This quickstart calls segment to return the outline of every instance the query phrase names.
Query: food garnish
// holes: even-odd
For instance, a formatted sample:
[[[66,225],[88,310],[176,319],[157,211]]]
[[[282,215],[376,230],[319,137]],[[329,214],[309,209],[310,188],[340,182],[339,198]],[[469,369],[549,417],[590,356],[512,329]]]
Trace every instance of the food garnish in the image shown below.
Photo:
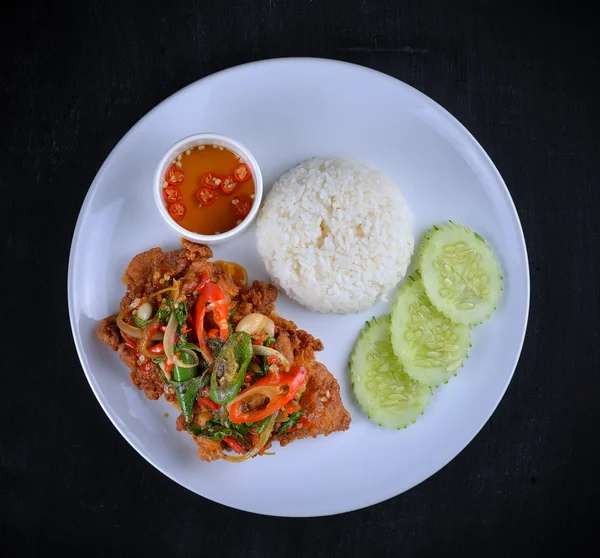
[[[211,205],[217,201],[217,195],[214,190],[205,187],[197,190],[196,194],[196,198],[199,203],[204,206],[208,206]]]
[[[181,169],[176,166],[171,166],[167,171],[165,176],[165,180],[168,184],[173,185],[179,185],[183,183],[185,178],[185,174]]]
[[[221,177],[217,174],[213,172],[206,172],[201,178],[201,185],[207,188],[214,190],[218,190],[222,181],[221,182]]]
[[[237,165],[234,171],[234,175],[235,179],[239,182],[245,182],[251,178],[251,172],[248,166],[244,163]]]
[[[233,212],[239,217],[245,217],[249,214],[252,204],[251,200],[247,198],[243,197],[236,196],[231,201]]]
[[[369,320],[361,331],[350,360],[350,377],[355,395],[358,402],[369,417],[382,426],[399,429],[405,428],[414,422],[423,412],[424,407],[428,404],[431,388],[414,380],[405,372],[401,362],[394,353],[390,338],[391,321],[388,315],[380,318]]]
[[[174,220],[178,222],[182,220],[185,216],[187,211],[186,207],[182,202],[177,202],[169,205],[168,207],[168,211],[170,215]]]
[[[230,195],[237,189],[238,183],[233,176],[230,175],[223,177],[223,178],[219,187],[222,193],[226,195]]]
[[[349,367],[355,396],[367,414],[381,425],[402,428],[413,422],[422,412],[431,389],[449,381],[464,363],[471,345],[471,327],[488,318],[496,306],[502,287],[498,264],[490,248],[480,236],[469,229],[450,221],[448,225],[434,226],[427,234],[420,256],[421,269],[407,279],[400,288],[390,316],[371,320],[362,331],[352,354]]]
[[[425,385],[433,387],[446,382],[457,373],[457,369],[463,365],[471,345],[470,334],[470,326],[455,323],[441,313],[430,301],[425,293],[421,277],[416,274],[407,279],[402,286],[393,307],[391,315],[391,340],[394,351],[402,363],[406,372],[409,376]]]
[[[497,262],[490,248],[478,234],[465,227],[451,221],[447,225],[433,226],[426,235],[420,254],[420,266],[424,287],[428,297],[439,310],[454,322],[473,325],[479,324],[490,316],[496,306],[502,290],[502,279]]]
[[[324,366],[315,361],[314,352],[323,349],[321,342],[275,313],[273,303],[277,295],[275,287],[257,281],[248,287],[246,270],[231,262],[209,262],[209,248],[183,240],[184,249],[166,254],[156,248],[133,258],[124,276],[127,286],[121,312],[102,321],[98,329],[99,337],[118,352],[131,371],[131,379],[151,400],[163,396],[182,410],[176,428],[189,432],[198,446],[198,456],[205,460],[223,459],[240,462],[264,453],[275,440],[283,446],[299,438],[346,430],[351,418],[343,406],[337,382]]]
[[[169,204],[174,203],[180,200],[182,196],[181,192],[177,186],[167,186],[163,191],[163,196],[168,205]]]
[[[221,349],[214,365],[213,371],[211,375],[211,386],[210,397],[215,403],[224,404],[232,400],[239,392],[245,377],[248,366],[252,357],[252,340],[249,334],[245,332],[236,332],[230,336]]]

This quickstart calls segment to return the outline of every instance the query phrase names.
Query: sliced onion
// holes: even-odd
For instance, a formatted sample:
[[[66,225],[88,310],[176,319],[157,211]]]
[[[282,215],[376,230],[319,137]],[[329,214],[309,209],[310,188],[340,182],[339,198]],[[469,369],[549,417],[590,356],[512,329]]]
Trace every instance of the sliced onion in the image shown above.
[[[174,360],[174,350],[175,340],[177,332],[177,326],[178,322],[174,312],[172,312],[169,319],[164,335],[163,343],[165,354],[168,359],[173,362]]]
[[[279,386],[274,385],[270,386],[260,386],[250,387],[240,393],[230,401],[227,405],[228,411],[234,403],[241,400],[246,399],[255,395],[262,395],[271,399],[278,397],[282,393]]]
[[[151,329],[158,329],[160,323],[158,318],[154,318],[146,326],[143,331],[141,339],[137,342],[137,348],[138,352],[151,359],[156,356],[149,352],[147,348],[152,336],[150,334]]]
[[[165,362],[163,361],[161,362],[159,362],[158,365],[162,371],[164,375],[167,379],[169,382],[171,379],[171,372],[165,366]]]
[[[253,345],[253,354],[266,357],[274,356],[278,359],[279,363],[287,370],[291,366],[289,362],[282,353],[271,348],[257,345]]]
[[[269,337],[274,337],[275,327],[273,320],[262,314],[258,313],[251,313],[244,317],[238,324],[236,328],[236,332],[242,331],[247,332],[250,336],[256,335],[264,331]]]
[[[150,297],[155,297],[163,293],[172,291],[176,290],[176,287],[172,286],[170,287],[164,288],[151,294]]]
[[[117,318],[117,324],[119,328],[122,332],[126,334],[130,337],[137,339],[141,339],[143,335],[143,330],[125,322],[124,323],[124,319],[127,315],[131,313],[133,309],[137,306],[137,300],[135,302],[126,307],[123,311],[120,312]],[[150,339],[153,340],[158,341],[163,339],[163,334],[161,331],[157,331]]]
[[[273,430],[277,419],[278,413],[274,413],[267,424],[260,437],[256,446],[244,454],[239,456],[235,456],[225,455],[225,459],[230,462],[239,463],[244,461],[257,455],[262,448],[266,445]]]
[[[173,282],[174,291],[173,294],[173,301],[176,302],[178,301],[180,293],[179,281],[178,281],[174,279]]]
[[[189,364],[182,362],[174,352],[175,339],[177,334],[177,330],[178,322],[174,312],[172,312],[164,334],[163,346],[167,359],[175,365],[182,368],[193,368],[199,364],[199,359],[195,352],[188,349],[181,349],[182,352],[185,352],[193,357],[193,362]]]
[[[199,362],[199,358],[195,352],[189,349],[184,348],[179,351],[184,352],[192,357],[193,362],[190,364],[183,363],[175,354],[173,361],[176,366],[183,368],[192,368],[198,366]]]

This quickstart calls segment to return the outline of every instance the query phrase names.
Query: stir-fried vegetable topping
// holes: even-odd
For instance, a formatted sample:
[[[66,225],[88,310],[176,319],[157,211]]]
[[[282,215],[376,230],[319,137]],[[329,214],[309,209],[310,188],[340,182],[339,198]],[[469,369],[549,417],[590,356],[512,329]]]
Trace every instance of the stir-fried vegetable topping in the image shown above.
[[[217,284],[209,282],[207,277],[203,274],[201,281],[196,289],[200,291],[200,295],[196,303],[195,326],[198,339],[198,345],[202,350],[208,362],[214,362],[215,357],[206,344],[204,322],[207,311],[212,311],[213,319],[219,330],[219,338],[223,343],[227,341],[229,330],[228,313],[229,315],[227,300],[222,290]]]
[[[171,312],[172,300],[167,296],[163,301],[156,315],[157,318],[163,323],[167,321],[169,317]]]
[[[263,453],[272,435],[290,434],[308,422],[298,402],[307,378],[305,366],[293,366],[283,354],[270,347],[277,341],[274,320],[260,313],[248,314],[235,324],[234,318],[240,307],[231,305],[229,298],[217,283],[212,283],[206,273],[201,273],[195,291],[181,291],[177,279],[173,284],[132,303],[119,314],[117,322],[126,346],[147,358],[145,366],[155,366],[159,375],[175,396],[187,423],[186,428],[194,436],[222,442],[222,448],[239,455],[225,455],[229,461],[240,462]],[[203,415],[199,422],[195,420],[195,412]]]
[[[293,399],[306,380],[306,368],[302,366],[293,366],[289,372],[280,372],[270,373],[266,376],[256,381],[253,385],[242,392],[228,404],[230,419],[232,423],[243,423],[260,421],[274,413]]]
[[[300,419],[305,412],[302,410],[297,410],[289,416],[288,420],[283,423],[279,429],[277,433],[280,435],[288,431],[297,424]]]
[[[244,379],[249,364],[252,357],[252,343],[249,334],[244,332],[238,332],[233,334],[223,346],[215,362],[211,382],[211,388],[210,397],[214,402],[222,404],[229,402],[238,394]]]

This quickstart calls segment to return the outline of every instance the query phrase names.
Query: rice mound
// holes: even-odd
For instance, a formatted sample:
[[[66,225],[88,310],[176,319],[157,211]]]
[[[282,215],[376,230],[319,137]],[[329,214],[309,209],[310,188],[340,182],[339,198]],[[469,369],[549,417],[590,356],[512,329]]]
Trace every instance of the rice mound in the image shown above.
[[[357,161],[338,158],[328,159],[314,158],[300,164],[283,174],[271,189],[259,214],[257,228],[258,250],[274,283],[292,298],[312,310],[319,312],[348,313],[369,309],[378,297],[386,293],[404,277],[414,249],[411,213],[398,187],[384,174]]]

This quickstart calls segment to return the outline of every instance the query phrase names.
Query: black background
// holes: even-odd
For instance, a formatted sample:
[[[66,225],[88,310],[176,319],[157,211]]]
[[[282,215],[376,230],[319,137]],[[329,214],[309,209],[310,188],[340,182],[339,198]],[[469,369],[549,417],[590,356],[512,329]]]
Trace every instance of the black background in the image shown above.
[[[598,308],[598,228],[593,226],[599,210],[599,55],[597,21],[578,3],[420,0],[415,2],[318,0],[135,2],[97,1],[93,2],[25,1],[4,8],[0,21],[0,208],[4,262],[2,274],[2,383],[0,387],[0,556],[67,554],[128,555],[345,556],[460,556],[584,555],[596,536],[600,515]],[[529,251],[532,287],[529,328],[521,360],[507,393],[489,423],[457,458],[426,482],[399,497],[364,510],[328,518],[296,520],[264,517],[232,510],[198,497],[170,481],[141,458],[116,431],[99,407],[82,372],[71,337],[66,302],[66,274],[71,237],[81,203],[98,168],[124,133],[146,112],[176,90],[208,74],[243,62],[282,56],[318,56],[358,63],[393,75],[432,97],[464,123],[488,152],[507,182],[521,218]],[[289,506],[303,485],[301,468],[290,472]]]

